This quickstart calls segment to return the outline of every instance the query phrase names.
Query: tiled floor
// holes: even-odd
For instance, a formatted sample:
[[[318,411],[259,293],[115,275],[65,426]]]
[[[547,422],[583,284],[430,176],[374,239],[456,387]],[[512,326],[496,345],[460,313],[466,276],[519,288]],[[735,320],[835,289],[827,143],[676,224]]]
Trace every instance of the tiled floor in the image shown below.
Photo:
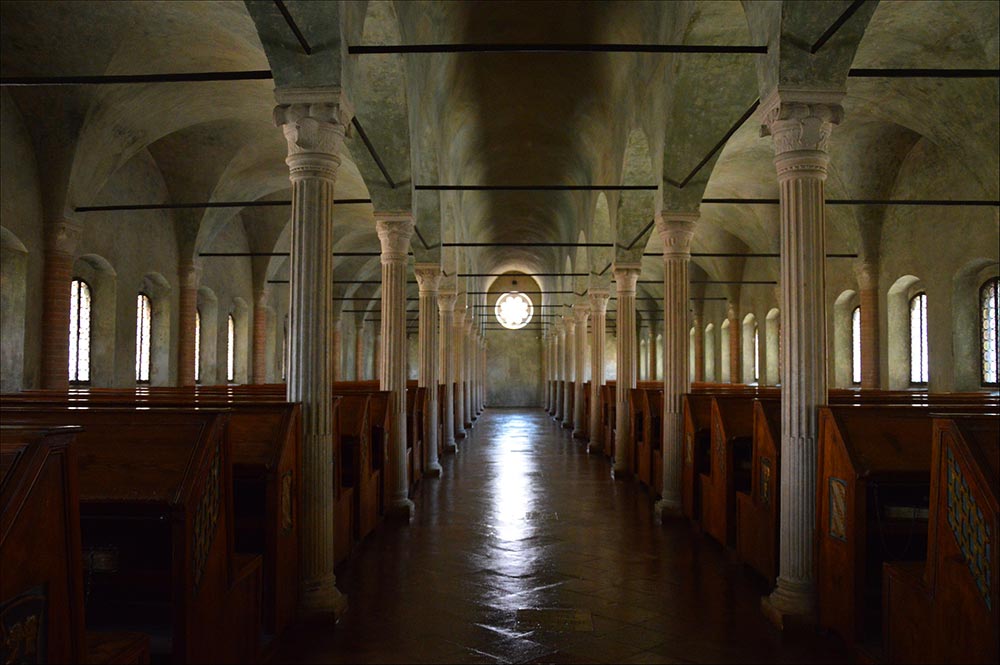
[[[591,456],[541,410],[486,410],[457,456],[445,457],[443,478],[423,480],[415,498],[417,512],[413,524],[385,523],[338,573],[338,587],[349,595],[350,611],[335,629],[325,620],[304,621],[287,632],[273,662],[664,663],[685,662],[845,662],[845,652],[821,636],[788,637],[773,630],[758,610],[762,588],[717,545],[683,523],[661,526],[652,524],[650,496],[633,483],[611,480],[609,463],[601,456]],[[523,613],[518,624],[518,609],[559,608],[579,610],[572,622],[553,613]]]

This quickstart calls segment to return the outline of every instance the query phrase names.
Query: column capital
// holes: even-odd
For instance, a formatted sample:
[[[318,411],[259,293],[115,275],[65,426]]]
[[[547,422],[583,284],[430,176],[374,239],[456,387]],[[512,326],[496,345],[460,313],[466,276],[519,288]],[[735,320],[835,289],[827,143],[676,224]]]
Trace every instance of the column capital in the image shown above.
[[[573,315],[577,323],[584,326],[591,312],[590,304],[586,302],[579,302],[573,306]]]
[[[691,245],[696,223],[701,215],[697,212],[662,211],[655,216],[655,226],[662,240],[664,248],[664,260],[671,258],[690,258]]]
[[[563,323],[565,330],[567,334],[571,334],[575,331],[576,321],[573,315],[563,315]]]
[[[843,117],[843,108],[840,103],[845,95],[844,91],[789,89],[774,89],[761,105],[763,109],[761,136],[773,136],[776,157],[790,152],[813,151],[826,153],[833,126],[839,124]]]
[[[599,289],[591,288],[588,294],[591,310],[595,314],[606,314],[608,304],[610,296],[609,290],[605,289]]]
[[[376,229],[381,245],[381,261],[383,265],[393,263],[405,263],[408,258],[409,249],[415,226],[412,214],[408,212],[397,212],[375,212]]]
[[[291,170],[290,174],[293,180],[304,171],[333,178],[341,161],[340,154],[347,129],[354,111],[339,87],[291,88],[275,89],[276,106],[273,113],[275,125],[282,128],[288,145],[288,156],[286,160]]]
[[[616,282],[618,292],[626,294],[634,294],[636,290],[636,284],[641,271],[641,263],[620,263],[616,262],[613,268],[613,272]]]
[[[202,266],[191,260],[180,261],[178,268],[178,280],[181,288],[191,288],[198,289],[202,272]]]
[[[457,296],[457,294],[453,291],[442,290],[438,292],[438,298],[437,300],[439,312],[454,312]]]
[[[441,269],[439,263],[416,263],[414,267],[414,271],[420,294],[426,294],[437,293],[439,289],[442,277]]]
[[[859,262],[854,265],[854,270],[858,285],[860,290],[874,290],[878,288],[879,274],[879,268],[877,262],[867,261]]]
[[[45,251],[59,253],[70,255],[74,254],[83,230],[82,225],[70,219],[61,219],[44,223],[44,235]]]

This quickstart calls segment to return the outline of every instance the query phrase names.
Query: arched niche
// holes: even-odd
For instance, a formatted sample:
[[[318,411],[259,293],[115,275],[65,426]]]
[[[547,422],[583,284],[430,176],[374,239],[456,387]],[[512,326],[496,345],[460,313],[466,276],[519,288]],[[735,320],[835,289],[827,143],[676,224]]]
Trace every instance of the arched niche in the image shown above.
[[[203,286],[198,289],[197,306],[200,316],[199,347],[200,357],[196,358],[200,368],[200,383],[204,385],[213,385],[225,382],[219,380],[218,369],[219,310],[217,297],[211,288]]]
[[[835,299],[833,317],[833,336],[832,357],[829,361],[833,368],[833,386],[839,388],[850,388],[853,384],[852,378],[853,356],[853,333],[852,316],[854,309],[860,305],[859,295],[856,291],[848,289],[843,292]]]
[[[117,319],[117,273],[106,259],[96,254],[85,254],[75,260],[72,271],[72,279],[81,279],[89,285],[91,290],[90,385],[94,387],[110,387],[116,385]]]
[[[988,280],[1000,276],[1000,264],[994,261],[981,259],[970,261],[957,272],[953,280],[952,305],[952,320],[954,391],[972,391],[984,389],[982,382],[982,318],[980,298],[980,290]]]
[[[766,361],[765,365],[766,385],[777,386],[780,382],[780,313],[777,308],[773,308],[767,314],[765,320],[765,345],[766,349],[765,356]]]
[[[730,334],[739,334],[730,330],[730,321],[727,317],[722,323],[720,329],[720,370],[719,374],[721,383],[729,383],[731,380],[730,353]]]
[[[760,383],[759,341],[758,326],[755,314],[747,313],[742,322],[742,336],[741,340],[742,356],[742,373],[745,383]]]
[[[910,314],[909,309],[910,299],[924,290],[924,285],[918,277],[911,275],[900,276],[888,290],[886,306],[887,318],[887,333],[886,337],[889,386],[890,390],[905,390],[911,388],[910,377]],[[928,356],[933,358],[933,349],[929,349]]]
[[[172,384],[175,372],[171,366],[171,304],[170,300],[171,288],[165,277],[161,273],[153,272],[144,276],[138,292],[144,293],[150,298],[151,312],[150,359],[150,386],[164,386]]]
[[[713,382],[717,380],[716,375],[715,348],[716,350],[716,329],[714,325],[710,323],[705,327],[704,340],[705,366],[705,382]]]
[[[2,314],[0,318],[0,392],[17,392],[23,389],[25,324],[27,307],[27,281],[28,251],[14,233],[0,225],[0,310]]]

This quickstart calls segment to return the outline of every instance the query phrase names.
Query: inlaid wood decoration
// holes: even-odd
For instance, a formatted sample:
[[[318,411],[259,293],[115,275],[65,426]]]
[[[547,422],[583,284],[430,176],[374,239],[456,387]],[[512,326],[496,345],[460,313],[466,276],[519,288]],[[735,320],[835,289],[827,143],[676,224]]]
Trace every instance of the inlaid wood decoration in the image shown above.
[[[686,443],[685,447],[686,455],[686,464],[694,464],[693,453],[693,442],[694,434],[689,432],[686,436]]]
[[[216,445],[207,479],[197,507],[194,520],[193,557],[195,588],[199,586],[214,538],[220,506],[221,447]]]
[[[770,504],[771,492],[770,486],[772,474],[771,459],[767,457],[762,457],[760,461],[760,498],[762,503],[766,506]]]
[[[0,605],[0,662],[6,664],[30,664],[47,662],[45,633],[47,610],[47,594],[44,586],[38,586],[27,590]]]
[[[990,593],[991,585],[991,572],[989,564],[992,551],[992,528],[986,522],[982,511],[971,492],[960,466],[955,459],[950,447],[947,451],[948,475],[947,480],[948,522],[977,587],[981,594],[988,609],[992,610]]]
[[[288,471],[282,476],[281,485],[281,520],[282,530],[287,533],[292,529],[294,523],[293,518],[293,475],[292,471]]]
[[[845,480],[831,477],[829,480],[829,532],[830,536],[847,543],[846,509],[847,495],[847,484]]]

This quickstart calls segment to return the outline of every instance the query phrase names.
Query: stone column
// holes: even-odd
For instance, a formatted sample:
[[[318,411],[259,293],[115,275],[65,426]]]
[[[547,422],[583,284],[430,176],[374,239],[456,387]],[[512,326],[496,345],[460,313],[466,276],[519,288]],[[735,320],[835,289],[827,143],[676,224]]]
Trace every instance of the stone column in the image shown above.
[[[554,327],[550,327],[548,333],[548,344],[546,350],[549,368],[548,405],[548,413],[553,417],[556,412],[556,382],[557,364],[555,360],[555,348],[557,337],[557,333]]]
[[[550,408],[550,378],[551,365],[549,361],[549,335],[547,330],[543,330],[542,337],[542,351],[541,356],[543,383],[543,407],[548,412]]]
[[[616,263],[613,271],[617,287],[617,368],[616,391],[616,435],[613,474],[615,478],[626,478],[629,473],[629,455],[632,444],[631,421],[629,414],[630,391],[636,387],[637,355],[636,351],[637,339],[635,305],[636,285],[642,266],[637,263]]]
[[[332,375],[334,381],[344,381],[343,362],[343,345],[342,322],[341,318],[335,314],[332,324]]]
[[[67,390],[69,383],[69,345],[70,299],[74,254],[83,227],[68,219],[45,224],[45,247],[42,301],[41,387],[50,390]]]
[[[471,428],[475,417],[473,410],[471,395],[474,382],[474,377],[472,373],[472,357],[474,346],[473,326],[474,318],[474,309],[467,309],[463,343],[463,369],[464,373],[463,392],[465,423],[466,430]]]
[[[266,384],[266,363],[267,359],[266,348],[267,319],[266,296],[263,289],[255,296],[252,326],[253,331],[252,352],[251,383],[256,384]]]
[[[195,265],[193,261],[182,261],[178,268],[179,287],[178,338],[178,386],[196,386],[195,374],[195,365],[201,361],[194,353],[197,345],[195,337],[196,331],[197,304],[200,275],[200,268]]]
[[[814,548],[818,418],[817,407],[827,401],[826,365],[825,222],[825,201],[824,186],[829,162],[828,143],[833,127],[842,118],[841,93],[775,91],[763,105],[764,131],[774,136],[775,162],[780,189],[781,267],[780,283],[782,290],[781,326],[783,333],[781,381],[782,407],[779,574],[776,589],[762,604],[767,616],[780,627],[786,615],[813,615],[815,610]]]
[[[563,351],[564,357],[564,370],[565,384],[563,398],[563,417],[562,428],[573,429],[573,405],[574,387],[570,384],[576,381],[575,353],[576,342],[575,329],[576,323],[572,315],[564,315],[563,320],[565,335],[565,342]]]
[[[587,321],[590,314],[589,303],[580,303],[574,306],[574,315],[576,327],[575,350],[575,373],[576,381],[573,406],[574,415],[573,420],[573,437],[579,439],[586,439],[585,408],[585,389],[584,385],[586,369],[587,335]]]
[[[437,325],[437,310],[438,290],[442,276],[440,265],[436,263],[419,263],[414,267],[419,290],[419,315],[418,332],[420,365],[419,386],[427,389],[427,399],[424,439],[425,475],[440,476],[442,469],[438,460],[438,359],[439,347]]]
[[[661,416],[663,471],[661,498],[655,506],[655,516],[660,521],[666,516],[681,516],[681,479],[683,440],[683,424],[682,397],[689,389],[688,351],[689,335],[688,320],[690,247],[699,213],[665,212],[654,219],[664,247],[664,281],[663,408]]]
[[[565,356],[564,352],[565,346],[566,333],[562,319],[556,319],[556,334],[555,353],[556,373],[555,396],[556,400],[555,409],[555,420],[562,421],[564,417],[564,398],[565,376]]]
[[[455,420],[454,409],[454,356],[452,348],[452,343],[454,324],[454,311],[456,295],[453,291],[441,291],[438,295],[438,303],[440,338],[439,343],[439,359],[441,372],[440,381],[444,388],[442,411],[442,449],[447,453],[457,452],[454,424]]]
[[[589,429],[590,439],[587,452],[595,453],[604,451],[604,434],[601,421],[600,402],[600,389],[606,383],[605,374],[606,314],[610,295],[607,290],[591,288],[589,292],[590,310],[592,316],[591,359],[592,372],[591,391],[591,408]]]
[[[407,432],[406,421],[407,342],[406,337],[406,280],[408,253],[414,229],[412,215],[406,212],[386,213],[376,212],[376,228],[381,245],[382,285],[381,317],[382,363],[379,379],[381,389],[390,392],[390,416],[392,420],[389,436],[386,489],[387,512],[407,520],[413,519],[414,504],[409,498],[409,486],[406,467]]]
[[[699,308],[695,308],[695,312],[693,318],[693,323],[695,331],[694,339],[695,357],[695,366],[694,379],[697,383],[705,381],[705,358],[704,335],[704,323]]]
[[[330,334],[333,318],[333,212],[334,188],[345,131],[353,113],[338,90],[276,89],[277,106],[274,113],[276,124],[282,128],[288,147],[288,163],[292,188],[289,346],[287,399],[302,404],[301,462],[299,486],[301,490],[300,563],[301,602],[307,609],[332,611],[338,616],[346,610],[347,600],[336,588],[334,570],[334,479],[337,472],[333,450]]]
[[[879,317],[879,297],[878,292],[879,270],[877,261],[867,261],[857,265],[855,270],[859,288],[861,331],[861,389],[866,390],[876,390],[880,388]]]
[[[730,383],[735,384],[742,383],[742,362],[741,358],[742,338],[742,325],[739,314],[739,302],[733,297],[727,303],[727,317],[729,321],[729,369]]]
[[[452,340],[453,344],[454,364],[454,439],[462,439],[466,438],[464,404],[464,364],[463,360],[464,332],[464,321],[467,307],[463,305],[460,307],[456,306],[455,310]]]
[[[367,337],[365,333],[366,323],[363,318],[363,313],[355,320],[355,342],[354,365],[355,380],[360,381],[365,380],[367,375],[365,368],[365,341]],[[379,353],[375,350],[380,348],[379,338],[376,338],[373,345],[373,356],[378,357]],[[380,378],[380,376],[377,360],[373,363],[375,364],[373,378]]]

